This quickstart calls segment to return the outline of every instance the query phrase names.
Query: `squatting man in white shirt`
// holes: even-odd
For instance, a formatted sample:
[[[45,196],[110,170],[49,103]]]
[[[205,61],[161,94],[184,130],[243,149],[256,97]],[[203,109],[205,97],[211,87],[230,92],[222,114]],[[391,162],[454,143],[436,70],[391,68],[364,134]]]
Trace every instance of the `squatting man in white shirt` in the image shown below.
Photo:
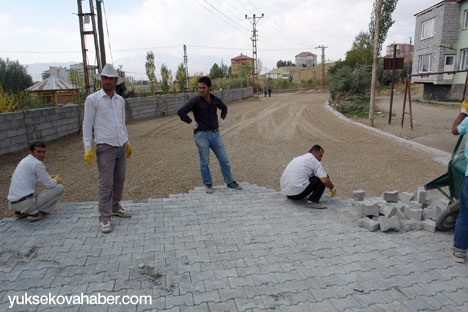
[[[43,162],[45,158],[46,148],[46,143],[37,141],[30,145],[29,155],[24,158],[20,161],[13,174],[7,198],[9,203],[10,210],[14,212],[17,218],[25,218],[32,222],[42,219],[50,213],[55,207],[63,193],[64,189],[61,178],[56,175],[49,175]],[[46,189],[38,193],[36,189],[38,183],[43,184]]]
[[[307,154],[296,157],[288,164],[281,177],[280,181],[282,193],[288,197],[288,199],[297,200],[303,199],[310,194],[310,195],[307,201],[308,205],[306,207],[318,209],[323,209],[327,206],[320,204],[320,199],[326,187],[330,189],[332,194],[331,197],[335,197],[336,191],[334,185],[325,171],[321,162],[324,152],[323,148],[318,145],[314,145]]]
[[[106,64],[98,77],[101,81],[102,89],[88,96],[85,102],[83,126],[83,139],[85,151],[84,159],[90,166],[96,159],[92,146],[94,128],[94,139],[96,146],[97,164],[99,177],[98,188],[98,207],[101,232],[108,233],[113,230],[110,222],[112,216],[127,218],[132,216],[123,209],[120,203],[123,193],[126,169],[126,158],[130,157],[132,149],[128,141],[128,135],[125,123],[125,100],[115,92],[115,86],[123,81],[111,64]]]

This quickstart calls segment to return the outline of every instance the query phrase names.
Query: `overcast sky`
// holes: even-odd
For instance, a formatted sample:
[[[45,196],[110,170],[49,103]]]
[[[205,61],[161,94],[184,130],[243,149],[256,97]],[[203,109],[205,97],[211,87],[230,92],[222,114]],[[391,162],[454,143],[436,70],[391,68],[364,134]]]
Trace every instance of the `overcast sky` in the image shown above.
[[[213,63],[230,65],[230,59],[242,53],[252,57],[252,44],[251,39],[252,23],[244,18],[246,14],[251,18],[254,13],[258,18],[263,13],[264,17],[258,20],[258,57],[262,63],[262,72],[272,70],[279,59],[294,61],[294,56],[301,52],[307,51],[317,54],[320,61],[321,50],[315,48],[320,45],[326,46],[326,59],[332,61],[344,58],[356,35],[361,31],[367,31],[374,0],[160,0],[104,0],[107,62],[113,63],[137,78],[146,79],[144,64],[147,51],[155,52],[157,72],[163,62],[174,72],[183,59],[183,44],[187,45],[189,74],[208,73]],[[23,65],[35,63],[82,62],[77,5],[76,0],[0,0],[0,57],[19,61]],[[388,34],[385,46],[394,42],[407,44],[414,35],[415,14],[439,2],[435,0],[400,0],[393,15],[395,23]],[[91,64],[95,62],[92,36],[86,36],[89,49],[88,57]],[[89,0],[82,2],[84,12],[89,12]]]

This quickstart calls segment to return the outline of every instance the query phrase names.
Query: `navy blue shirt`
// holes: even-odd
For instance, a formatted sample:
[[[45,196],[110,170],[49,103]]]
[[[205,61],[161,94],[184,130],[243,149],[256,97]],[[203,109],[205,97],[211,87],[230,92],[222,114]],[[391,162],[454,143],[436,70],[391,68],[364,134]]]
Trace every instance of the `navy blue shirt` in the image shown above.
[[[177,113],[182,121],[190,124],[192,120],[188,115],[189,112],[192,111],[196,122],[197,122],[198,126],[197,130],[214,130],[218,129],[218,122],[217,109],[219,108],[221,111],[221,118],[225,119],[227,112],[227,107],[222,101],[222,100],[210,93],[211,103],[208,103],[203,97],[199,96],[193,97],[189,101],[178,110]]]

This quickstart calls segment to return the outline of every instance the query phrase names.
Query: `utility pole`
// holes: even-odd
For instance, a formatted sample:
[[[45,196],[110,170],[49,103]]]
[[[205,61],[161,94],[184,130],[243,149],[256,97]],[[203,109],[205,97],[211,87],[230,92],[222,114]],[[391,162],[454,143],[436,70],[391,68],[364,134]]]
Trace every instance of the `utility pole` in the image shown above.
[[[188,59],[186,45],[183,45],[184,55],[184,64],[186,80],[185,87],[185,91],[188,92],[189,77],[188,76]]]
[[[257,96],[258,98],[258,83],[257,62],[257,33],[256,26],[258,22],[259,19],[264,17],[264,14],[262,13],[261,17],[257,17],[254,13],[252,17],[248,17],[247,13],[244,17],[250,21],[253,27],[251,40],[253,45],[253,56],[254,60],[253,77],[254,80],[256,85],[256,90]]]
[[[105,46],[104,35],[102,17],[102,11],[101,4],[104,0],[96,0],[97,15],[97,19],[99,34],[99,41],[101,60],[101,66],[99,69],[99,73],[102,69],[106,64],[106,59]]]
[[[377,68],[379,52],[379,45],[380,25],[381,13],[383,2],[383,0],[377,0],[375,7],[375,24],[374,43],[373,60],[372,71],[371,90],[371,94],[369,108],[369,118],[370,126],[374,128],[374,122],[375,100],[375,96],[377,77]]]
[[[90,94],[89,70],[94,70],[97,68],[102,68],[100,64],[99,49],[97,37],[96,24],[94,16],[95,16],[94,11],[93,1],[89,0],[90,12],[88,13],[83,13],[82,6],[81,4],[82,0],[77,0],[78,8],[78,13],[80,30],[82,50],[83,64],[83,68],[84,74],[86,95]],[[85,35],[93,35],[94,39],[96,55],[97,62],[97,66],[88,66],[87,57],[87,51],[85,40]],[[84,19],[87,15],[92,21],[92,31],[84,31]]]
[[[321,53],[322,71],[322,90],[323,94],[326,90],[325,87],[325,49],[328,48],[322,45],[320,45],[315,49],[321,49],[322,52]]]

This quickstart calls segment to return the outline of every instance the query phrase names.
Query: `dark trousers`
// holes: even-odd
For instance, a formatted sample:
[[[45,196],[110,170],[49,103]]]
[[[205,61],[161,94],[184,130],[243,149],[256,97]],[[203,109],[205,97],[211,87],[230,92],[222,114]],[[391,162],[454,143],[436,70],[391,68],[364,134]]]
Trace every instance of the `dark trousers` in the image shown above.
[[[99,179],[98,199],[99,221],[105,221],[110,220],[112,212],[118,211],[121,207],[120,202],[122,198],[124,186],[126,166],[126,143],[121,147],[116,147],[106,144],[98,144],[96,148]]]
[[[310,183],[305,190],[301,193],[297,195],[290,196],[286,196],[290,199],[295,200],[299,200],[304,198],[310,194],[311,193],[313,193],[309,196],[308,200],[318,203],[325,189],[325,185],[323,184],[319,178],[314,176],[315,177],[308,178]]]

